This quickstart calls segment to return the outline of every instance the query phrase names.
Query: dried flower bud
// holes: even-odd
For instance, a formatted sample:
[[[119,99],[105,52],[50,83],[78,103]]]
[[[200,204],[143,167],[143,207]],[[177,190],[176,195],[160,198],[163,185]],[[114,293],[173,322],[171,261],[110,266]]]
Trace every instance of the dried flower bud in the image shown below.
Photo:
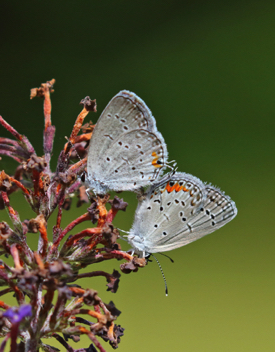
[[[106,222],[102,228],[103,240],[100,242],[102,243],[108,248],[113,248],[113,246],[116,242],[119,236],[119,231],[116,229],[113,228],[115,227],[111,224],[107,223]]]
[[[53,88],[52,88],[55,82],[55,79],[51,79],[53,80],[47,81],[47,83],[41,84],[41,87],[39,88],[32,88],[31,91],[30,95],[30,99],[33,99],[35,97],[39,97],[43,98],[45,94],[45,91],[48,90],[52,93],[53,92],[54,92]]]
[[[12,186],[12,184],[10,180],[10,177],[3,171],[1,171],[0,174],[0,190],[8,191]]]
[[[77,207],[79,207],[84,203],[88,203],[89,201],[89,199],[87,195],[85,186],[84,185],[79,187],[78,197],[79,199],[77,203]]]
[[[49,272],[51,276],[55,277],[55,276],[59,277],[61,276],[72,277],[73,275],[70,265],[67,264],[60,260],[56,261],[55,261],[49,264]]]
[[[86,210],[89,212],[91,219],[92,223],[94,224],[98,221],[99,217],[99,213],[98,204],[97,200],[95,198],[91,198],[92,205],[91,203],[91,206]]]
[[[23,168],[28,172],[32,172],[32,170],[37,170],[35,171],[41,172],[47,167],[47,163],[45,161],[44,157],[39,157],[33,154],[27,162],[23,163]]]
[[[117,292],[118,287],[121,275],[117,270],[113,270],[113,274],[108,277],[107,278],[107,283],[108,281],[107,287],[108,287],[107,291],[110,291],[114,293]],[[111,311],[112,315],[113,315],[119,316],[117,314],[113,314]],[[110,310],[109,307],[108,309]],[[110,303],[111,305],[111,302]]]
[[[83,105],[87,111],[97,112],[95,111],[97,111],[96,108],[97,108],[96,99],[94,100],[90,100],[92,99],[88,96],[85,97],[85,98],[81,100],[80,105]]]
[[[72,198],[69,197],[65,198],[65,199],[62,205],[62,208],[67,211],[71,208],[72,200]]]
[[[106,308],[109,310],[112,315],[117,317],[120,316],[121,312],[121,311],[117,309],[113,301],[110,301],[109,304],[105,304]]]
[[[91,289],[87,289],[84,294],[83,297],[84,303],[89,306],[94,305],[98,305],[101,301],[97,294],[97,291]]]
[[[44,216],[41,214],[35,218],[30,220],[28,226],[28,231],[32,233],[37,233],[41,227],[46,226],[46,222]]]
[[[121,199],[116,196],[115,196],[113,200],[109,200],[108,202],[113,206],[111,207],[117,210],[127,211],[126,210],[126,209],[128,205],[128,203],[123,201],[123,198]]]
[[[133,257],[132,261],[125,263],[121,264],[120,267],[121,271],[126,274],[132,272],[130,271],[137,272],[139,267],[144,267],[147,263],[145,258],[141,258]]]
[[[57,175],[59,176],[59,181],[61,181],[61,183],[67,186],[69,186],[76,181],[77,177],[77,174],[70,170],[69,170],[65,172],[61,172]]]
[[[91,121],[88,123],[84,124],[81,128],[81,129],[84,134],[89,133],[93,131],[95,125],[93,125]]]

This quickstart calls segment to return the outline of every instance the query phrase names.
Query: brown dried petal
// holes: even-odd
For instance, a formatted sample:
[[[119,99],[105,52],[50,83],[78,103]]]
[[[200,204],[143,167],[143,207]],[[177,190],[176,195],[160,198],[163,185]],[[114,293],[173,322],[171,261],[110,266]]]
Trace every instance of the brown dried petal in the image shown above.
[[[38,274],[38,271],[33,271],[31,272],[25,271],[17,284],[18,288],[25,292],[28,292],[33,293],[35,287],[37,286],[37,282],[40,281],[40,276],[42,276]]]
[[[23,231],[23,235],[26,235],[28,233],[29,229],[29,220],[24,220],[22,223]]]
[[[97,351],[93,344],[91,344],[88,348],[84,348],[85,352],[97,352]]]
[[[10,177],[3,171],[1,171],[0,174],[0,190],[8,191],[12,186],[12,184],[10,180]]]
[[[69,210],[71,206],[72,200],[73,199],[69,197],[65,199],[63,204],[62,207],[64,210]]]
[[[84,294],[83,297],[84,303],[89,306],[96,305],[98,305],[101,301],[97,294],[97,291],[91,289],[87,289]]]
[[[112,291],[110,292],[116,293],[118,288],[119,282],[120,281],[119,279],[121,275],[117,270],[114,270],[111,276],[110,275],[107,279],[108,284],[107,285],[108,288],[107,291]],[[111,311],[112,315],[115,315],[112,313]]]
[[[27,162],[23,164],[23,167],[26,171],[31,172],[32,172],[33,169],[38,170],[36,171],[41,172],[46,168],[47,164],[45,161],[44,157],[39,157],[33,154]]]
[[[72,335],[66,334],[63,333],[63,336],[66,342],[67,341],[70,339],[71,339],[75,342],[79,342],[80,340],[80,336],[71,334]]]
[[[57,164],[57,168],[56,170],[58,175],[61,171],[62,172],[68,168],[69,162],[69,156],[62,150],[59,156]]]
[[[83,105],[87,111],[97,112],[95,111],[97,111],[96,108],[97,108],[96,99],[94,100],[90,100],[92,99],[88,96],[85,97],[85,98],[81,100],[80,105]]]
[[[46,221],[43,215],[41,214],[35,218],[30,220],[29,222],[29,226],[28,226],[30,234],[31,233],[37,233],[39,230],[39,228],[44,227],[46,228]]]
[[[39,88],[32,88],[31,91],[30,95],[30,99],[32,99],[37,96],[43,98],[45,93],[45,90],[48,89],[51,93],[55,91],[52,88],[55,82],[55,79],[50,80],[52,81],[48,81],[45,83],[41,84],[41,87]]]
[[[78,196],[79,199],[77,203],[77,207],[79,207],[84,203],[88,203],[89,201],[89,199],[87,195],[85,186],[83,185],[79,187],[79,191]]]
[[[127,206],[128,206],[128,203],[123,201],[123,197],[121,200],[119,197],[115,196],[113,200],[109,200],[109,203],[113,206],[111,207],[117,210],[120,210],[125,211]]]
[[[113,301],[110,301],[109,304],[105,304],[106,308],[108,309],[112,316],[118,317],[121,313],[121,311],[117,309]]]
[[[116,242],[119,236],[119,232],[116,228],[115,230],[113,225],[109,223],[105,223],[102,229],[103,238],[102,243],[108,248],[113,248],[113,246]]]
[[[116,336],[117,342],[118,343],[120,343],[120,337],[124,335],[124,330],[126,330],[119,325],[116,325],[115,323],[114,330],[114,335]]]
[[[92,223],[94,224],[98,221],[99,217],[99,209],[97,209],[98,205],[98,203],[93,197],[91,200],[92,204],[91,205],[87,210],[89,212],[91,219]]]
[[[67,264],[61,261],[55,261],[49,264],[49,271],[51,276],[58,276],[65,275],[70,277],[74,276],[73,275],[70,265]]]
[[[84,124],[81,128],[82,132],[85,133],[89,133],[93,131],[95,125],[92,124],[92,121],[91,121],[88,123]]]
[[[145,258],[143,258],[133,257],[133,260],[130,262],[124,263],[120,265],[120,268],[123,273],[129,273],[132,271],[136,273],[139,267],[144,267],[146,264],[147,263]]]
[[[1,236],[7,236],[7,237],[11,235],[13,232],[7,223],[3,221],[4,222],[0,222],[0,232]]]
[[[64,185],[69,186],[76,181],[77,177],[76,173],[70,170],[69,170],[65,172],[61,172],[58,174],[59,178],[59,179]]]

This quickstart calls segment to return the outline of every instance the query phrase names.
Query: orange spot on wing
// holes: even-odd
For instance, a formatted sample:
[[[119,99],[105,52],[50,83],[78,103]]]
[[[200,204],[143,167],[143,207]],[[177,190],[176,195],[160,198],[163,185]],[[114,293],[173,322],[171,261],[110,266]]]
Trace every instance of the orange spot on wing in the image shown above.
[[[176,183],[172,186],[170,186],[170,182],[168,182],[165,189],[169,193],[173,192],[175,190],[177,192],[181,191],[182,189],[184,192],[188,192],[189,190],[183,186],[181,186],[177,183]]]
[[[175,185],[175,191],[178,192],[182,190],[183,188],[183,186],[180,186],[177,182]]]
[[[166,186],[166,189],[168,193],[172,192],[176,189],[177,183],[176,183],[172,186],[171,187],[169,183],[171,182],[168,182]]]
[[[157,152],[152,152],[152,155],[154,158],[152,162],[152,165],[157,168],[162,167],[162,165],[157,163],[157,162],[159,159],[159,158],[156,153]]]

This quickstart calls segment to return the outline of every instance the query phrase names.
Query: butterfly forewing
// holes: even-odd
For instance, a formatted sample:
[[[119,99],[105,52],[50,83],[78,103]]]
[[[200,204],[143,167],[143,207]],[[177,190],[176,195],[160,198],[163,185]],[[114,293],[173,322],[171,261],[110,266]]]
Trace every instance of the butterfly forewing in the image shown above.
[[[102,172],[104,173],[106,182],[110,183],[110,188],[116,190],[123,190],[135,188],[143,186],[156,179],[161,171],[166,159],[165,152],[162,142],[158,139],[154,133],[143,130],[135,130],[123,135],[123,138],[116,138],[104,155],[106,162],[102,164]]]

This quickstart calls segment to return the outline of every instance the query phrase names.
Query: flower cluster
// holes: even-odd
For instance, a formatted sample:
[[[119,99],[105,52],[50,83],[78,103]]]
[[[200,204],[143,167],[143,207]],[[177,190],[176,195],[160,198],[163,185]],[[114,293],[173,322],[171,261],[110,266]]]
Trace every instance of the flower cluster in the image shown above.
[[[109,195],[88,197],[81,178],[85,171],[87,160],[87,150],[94,127],[91,123],[83,125],[84,119],[89,112],[96,111],[96,101],[87,97],[81,101],[83,108],[76,120],[72,132],[59,156],[55,173],[51,171],[50,166],[55,129],[51,122],[51,102],[50,97],[55,80],[50,81],[31,91],[31,98],[38,96],[44,98],[44,108],[45,126],[43,138],[44,156],[38,156],[27,137],[20,134],[0,116],[0,124],[12,134],[15,139],[0,138],[0,154],[8,156],[20,163],[13,176],[8,175],[2,170],[0,174],[0,209],[6,208],[13,227],[4,221],[0,222],[0,254],[12,257],[14,266],[9,266],[4,260],[0,260],[0,285],[4,287],[0,292],[0,296],[13,292],[19,307],[12,307],[0,300],[0,335],[3,339],[0,352],[4,351],[7,341],[11,340],[11,351],[37,351],[41,349],[48,352],[53,352],[57,349],[41,341],[45,338],[55,338],[70,352],[75,351],[68,343],[69,339],[78,341],[81,335],[88,335],[91,341],[91,346],[76,351],[106,351],[98,340],[108,341],[113,348],[117,348],[124,330],[120,325],[114,323],[121,312],[117,309],[112,301],[108,305],[102,301],[95,290],[90,288],[83,288],[75,283],[78,278],[101,276],[107,279],[107,290],[116,293],[121,274],[116,269],[111,273],[96,271],[80,273],[80,269],[84,268],[92,264],[111,259],[124,259],[124,263],[120,266],[121,272],[128,273],[146,265],[146,259],[134,257],[129,253],[121,251],[120,245],[116,241],[120,234],[111,223],[119,210],[125,211],[127,204],[116,196],[111,200]],[[10,202],[10,195],[17,190],[21,191],[35,215],[31,220],[22,220]],[[61,227],[61,223],[63,210],[70,210],[73,193],[78,196],[77,206],[90,202],[87,212],[73,220],[65,227]],[[35,252],[27,245],[28,233],[38,233],[38,247]],[[77,225],[85,221],[97,225],[69,235]],[[47,225],[50,217],[57,207],[57,219],[51,235]],[[106,203],[111,204],[111,209],[107,212]],[[79,155],[81,160],[73,163]]]

